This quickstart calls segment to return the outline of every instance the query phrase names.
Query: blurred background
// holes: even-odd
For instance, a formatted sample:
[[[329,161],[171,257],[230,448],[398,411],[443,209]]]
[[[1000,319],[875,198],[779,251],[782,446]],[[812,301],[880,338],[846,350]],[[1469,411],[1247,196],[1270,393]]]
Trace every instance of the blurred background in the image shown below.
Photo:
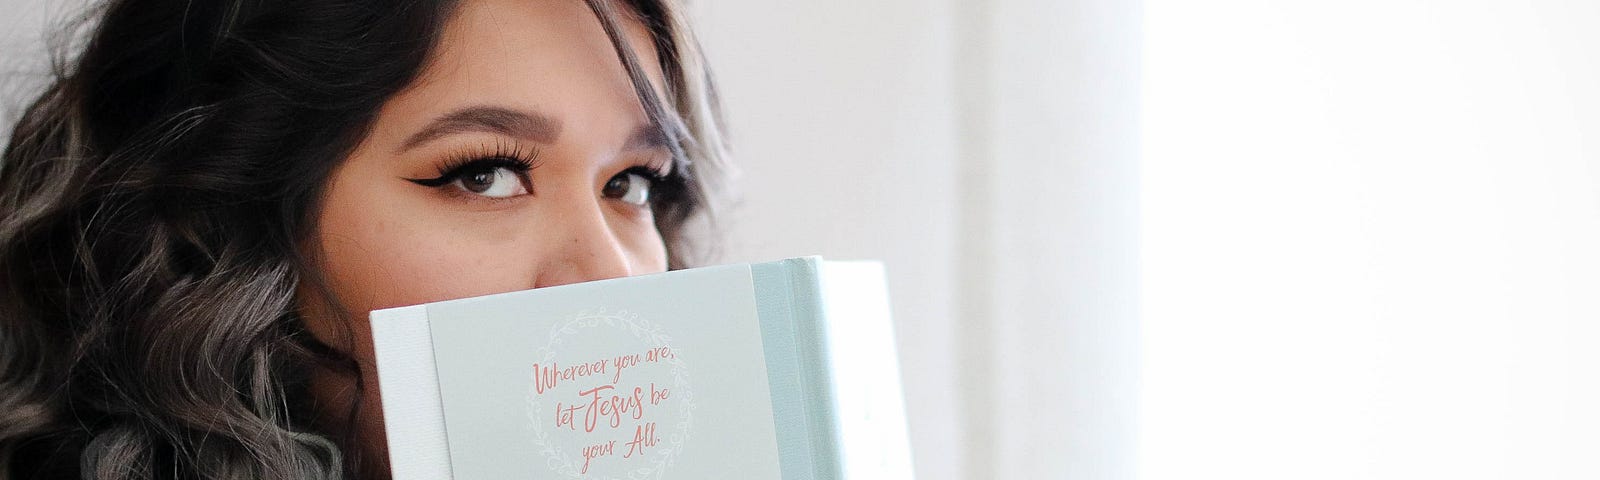
[[[694,0],[699,32],[722,87],[740,167],[744,204],[723,222],[731,229],[723,261],[755,261],[802,255],[883,259],[888,265],[917,473],[920,479],[1600,478],[1600,114],[1600,2],[1551,0],[1141,1],[1087,0]],[[41,68],[39,36],[45,24],[80,1],[0,0],[0,53],[7,120]]]

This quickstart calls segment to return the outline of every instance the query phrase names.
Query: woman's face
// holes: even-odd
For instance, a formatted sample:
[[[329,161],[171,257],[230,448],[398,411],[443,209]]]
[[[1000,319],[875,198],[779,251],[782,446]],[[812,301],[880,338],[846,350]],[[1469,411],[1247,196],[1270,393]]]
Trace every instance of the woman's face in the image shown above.
[[[386,102],[366,138],[329,179],[314,241],[322,254],[321,270],[351,324],[338,325],[313,302],[301,302],[312,332],[333,345],[351,347],[373,386],[368,310],[661,271],[667,267],[665,246],[652,217],[648,195],[653,176],[667,174],[671,156],[650,124],[618,57],[597,18],[579,1],[474,0],[461,3],[418,81]],[[661,75],[648,32],[637,21],[621,17],[627,39],[660,93]],[[324,377],[312,384],[320,398],[350,394],[348,386]],[[370,442],[382,442],[380,417],[363,416],[359,426]],[[376,390],[369,387],[362,404],[365,412],[377,414]],[[354,333],[354,346],[338,340],[343,327]],[[303,289],[302,298],[321,298]]]

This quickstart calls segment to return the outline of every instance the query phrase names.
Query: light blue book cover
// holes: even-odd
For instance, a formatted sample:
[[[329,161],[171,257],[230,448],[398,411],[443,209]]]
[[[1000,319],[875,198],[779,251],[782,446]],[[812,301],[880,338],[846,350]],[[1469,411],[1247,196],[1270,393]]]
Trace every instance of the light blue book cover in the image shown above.
[[[874,262],[828,262],[810,257],[764,263],[727,265],[592,282],[375,311],[371,316],[393,478],[475,480],[537,478],[628,479],[752,478],[757,479],[911,478],[909,446],[882,266]]]

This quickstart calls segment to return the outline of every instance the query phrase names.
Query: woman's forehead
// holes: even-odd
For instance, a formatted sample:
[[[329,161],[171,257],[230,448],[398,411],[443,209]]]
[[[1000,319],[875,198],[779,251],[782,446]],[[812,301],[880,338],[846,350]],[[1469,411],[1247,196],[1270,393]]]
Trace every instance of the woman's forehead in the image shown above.
[[[463,108],[481,106],[540,112],[561,123],[563,132],[601,132],[611,130],[631,130],[634,125],[648,121],[625,68],[598,17],[580,0],[467,0],[457,7],[418,80],[392,98],[383,113],[402,124],[392,126],[407,130],[421,129],[424,122]],[[623,15],[616,19],[629,46],[659,95],[663,93],[661,71],[648,30],[631,16]]]

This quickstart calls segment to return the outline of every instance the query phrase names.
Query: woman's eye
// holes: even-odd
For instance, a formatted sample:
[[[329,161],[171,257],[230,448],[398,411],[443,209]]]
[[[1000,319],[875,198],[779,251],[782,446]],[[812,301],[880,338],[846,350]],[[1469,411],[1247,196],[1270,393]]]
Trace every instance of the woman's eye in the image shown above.
[[[457,189],[461,193],[497,199],[508,198],[532,193],[532,183],[529,173],[536,165],[530,160],[525,160],[521,157],[505,156],[495,156],[475,159],[459,165],[453,162],[442,168],[439,176],[432,178],[405,178],[410,182],[427,187]]]
[[[528,170],[533,170],[533,166],[529,166],[516,160],[476,160],[461,166],[457,166],[435,178],[407,178],[414,184],[426,187],[450,187],[479,197],[508,198],[528,194],[533,187],[533,181],[528,180]]]
[[[605,197],[619,199],[627,203],[641,206],[649,203],[649,194],[652,183],[651,179],[643,175],[631,171],[621,173],[611,178],[605,185],[602,192]]]
[[[456,187],[470,193],[492,198],[506,198],[529,193],[518,173],[507,167],[497,166],[495,167],[475,168],[461,172],[452,184]]]

